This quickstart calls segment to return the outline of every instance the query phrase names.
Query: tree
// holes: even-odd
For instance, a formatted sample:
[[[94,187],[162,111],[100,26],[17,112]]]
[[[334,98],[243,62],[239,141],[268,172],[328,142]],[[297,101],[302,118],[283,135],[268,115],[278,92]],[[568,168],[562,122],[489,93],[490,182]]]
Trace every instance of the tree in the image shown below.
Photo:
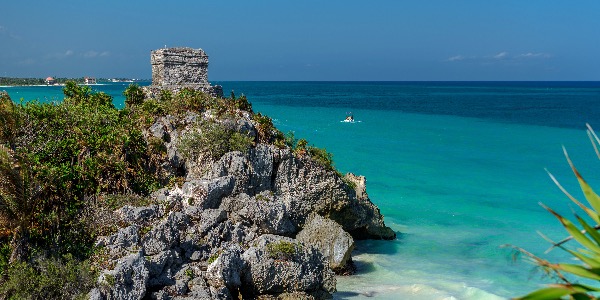
[[[134,106],[142,104],[145,98],[145,94],[141,87],[136,84],[131,84],[124,90],[123,94],[126,98],[125,102],[126,106],[126,107],[130,108]]]

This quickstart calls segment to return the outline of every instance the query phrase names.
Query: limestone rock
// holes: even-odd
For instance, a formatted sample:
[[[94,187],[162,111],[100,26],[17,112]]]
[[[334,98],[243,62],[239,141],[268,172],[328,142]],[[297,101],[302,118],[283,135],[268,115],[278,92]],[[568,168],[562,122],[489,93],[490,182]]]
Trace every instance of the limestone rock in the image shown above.
[[[142,207],[135,207],[127,205],[119,209],[115,212],[121,221],[128,224],[136,224],[140,225],[144,224],[148,224],[160,215],[158,205],[154,205]]]
[[[101,291],[105,298],[109,300],[113,299],[138,300],[143,298],[146,292],[146,285],[149,273],[146,267],[144,255],[140,250],[137,253],[126,256],[119,260],[115,269],[111,271],[106,271],[101,274],[100,281]]]
[[[139,234],[140,227],[137,225],[132,225],[127,227],[119,229],[116,233],[106,237],[100,237],[96,243],[96,247],[105,247],[111,257],[119,257],[128,252],[132,250],[136,250],[139,246],[140,239]]]
[[[271,183],[273,168],[273,151],[272,147],[264,144],[258,144],[255,148],[250,149],[248,154],[237,152],[230,152],[226,154],[218,161],[214,163],[206,178],[213,178],[230,175],[235,176],[235,186],[232,193],[235,194],[245,193],[249,195],[254,195],[271,188]]]
[[[208,282],[211,286],[219,288],[225,286],[231,291],[236,291],[241,285],[241,275],[244,264],[243,260],[241,259],[242,249],[238,246],[233,246],[224,250],[215,261],[208,266],[206,277]]]
[[[229,197],[223,200],[221,207],[229,212],[229,218],[234,221],[241,222],[250,226],[256,226],[261,234],[291,235],[296,232],[296,228],[291,221],[285,204],[278,200],[272,195],[266,191],[251,197],[246,194],[241,194],[234,197]]]
[[[293,239],[271,235],[264,235],[259,238],[255,247],[251,247],[243,253],[242,258],[246,264],[246,268],[242,282],[242,292],[246,298],[264,294],[275,295],[284,293],[303,292],[321,298],[330,297],[330,293],[335,292],[335,278],[332,271],[324,261],[321,253],[311,246],[302,246]],[[277,258],[278,253],[273,253],[273,250],[269,251],[271,244],[275,245],[282,242],[294,244],[292,253],[286,253],[284,258]]]
[[[182,192],[189,205],[198,206],[204,209],[211,208],[217,208],[220,204],[222,198],[232,193],[236,179],[232,176],[223,176],[218,178],[194,180],[185,182],[182,188]]]
[[[384,239],[395,239],[395,233],[383,223],[383,217],[377,208],[364,193],[361,198],[357,198],[357,191],[353,189],[334,172],[327,170],[317,163],[306,157],[297,158],[289,149],[282,149],[275,163],[277,167],[274,177],[273,192],[282,199],[290,211],[290,217],[296,226],[302,227],[308,216],[313,212],[336,221],[340,225],[355,238],[363,239],[367,238]]]
[[[180,235],[179,227],[187,222],[187,216],[177,212],[175,213],[171,213],[167,219],[150,230],[143,238],[141,243],[146,255],[154,255],[159,253],[159,252],[167,250],[179,243]]]
[[[343,230],[341,226],[334,221],[322,217],[314,213],[307,221],[303,230],[298,233],[296,239],[306,245],[311,245],[318,249],[324,256],[329,263],[329,266],[334,270],[343,268],[350,257],[351,253],[354,248],[354,241],[351,235]]]

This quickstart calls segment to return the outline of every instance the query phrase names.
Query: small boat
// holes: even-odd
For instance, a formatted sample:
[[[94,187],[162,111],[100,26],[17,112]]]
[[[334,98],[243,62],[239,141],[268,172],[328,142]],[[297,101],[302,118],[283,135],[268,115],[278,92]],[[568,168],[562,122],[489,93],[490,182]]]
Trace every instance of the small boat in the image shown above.
[[[341,122],[354,123],[354,118],[351,112],[349,114],[348,112],[346,118]]]

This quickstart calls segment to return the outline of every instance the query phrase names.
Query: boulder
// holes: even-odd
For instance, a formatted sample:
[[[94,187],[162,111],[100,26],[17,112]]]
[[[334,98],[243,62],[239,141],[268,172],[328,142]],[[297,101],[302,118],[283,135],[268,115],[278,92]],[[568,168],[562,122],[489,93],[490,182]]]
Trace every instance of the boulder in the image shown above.
[[[309,215],[313,212],[333,220],[339,224],[355,238],[362,239],[370,238],[377,239],[395,239],[395,232],[385,225],[379,210],[370,200],[364,191],[361,191],[361,198],[357,197],[357,189],[359,185],[352,186],[351,179],[342,179],[336,172],[328,170],[307,156],[298,157],[288,149],[281,149],[275,162],[276,170],[274,175],[273,192],[283,201],[290,212],[290,217],[295,226],[302,227]]]
[[[110,257],[119,257],[133,250],[137,250],[139,247],[140,238],[139,235],[140,227],[134,224],[124,228],[120,228],[116,233],[106,237],[101,237],[97,240],[96,245],[98,247],[105,247],[108,251]]]
[[[244,193],[233,197],[229,197],[223,200],[221,208],[229,212],[231,221],[241,222],[250,226],[256,226],[259,232],[263,234],[291,235],[296,232],[296,228],[290,220],[285,204],[277,200],[270,192],[266,191],[251,197]]]
[[[263,191],[271,189],[273,166],[273,146],[263,144],[259,144],[254,148],[250,149],[246,154],[238,151],[230,152],[224,155],[221,159],[214,163],[205,178],[215,178],[230,175],[235,177],[235,186],[232,193],[236,195],[241,193],[245,193],[249,195],[254,195]]]
[[[241,258],[242,250],[239,246],[234,245],[224,250],[218,257],[216,260],[209,265],[206,274],[206,279],[211,286],[218,288],[225,286],[231,291],[237,291],[241,285],[241,276],[244,263]]]
[[[300,231],[296,237],[297,241],[307,245],[313,246],[320,251],[328,262],[330,267],[335,271],[344,268],[348,259],[350,259],[352,250],[354,249],[354,241],[351,235],[345,231],[341,226],[334,221],[325,218],[313,213],[306,223],[304,228]]]
[[[242,279],[242,291],[244,298],[251,298],[262,294],[275,295],[298,292],[310,294],[320,299],[332,297],[330,293],[335,292],[335,277],[328,265],[324,262],[322,254],[314,248],[309,246],[303,246],[293,239],[272,235],[263,235],[257,241],[255,246],[250,248],[243,253],[242,258],[246,265]]]
[[[189,222],[187,216],[177,212],[169,214],[168,219],[160,223],[144,235],[141,243],[146,255],[154,255],[159,253],[159,252],[167,250],[178,244],[180,240],[180,228]]]

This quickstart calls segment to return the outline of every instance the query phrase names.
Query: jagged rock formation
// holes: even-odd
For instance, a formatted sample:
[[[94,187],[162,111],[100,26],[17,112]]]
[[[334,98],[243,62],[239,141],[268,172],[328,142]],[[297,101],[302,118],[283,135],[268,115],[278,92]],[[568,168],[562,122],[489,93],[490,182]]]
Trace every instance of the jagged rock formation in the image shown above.
[[[240,294],[246,297],[265,295],[279,296],[292,295],[318,299],[326,298],[336,289],[332,270],[342,268],[350,258],[354,238],[392,239],[396,234],[384,225],[382,216],[365,193],[364,178],[348,174],[344,180],[333,171],[327,170],[307,156],[297,156],[286,148],[280,149],[272,145],[258,144],[247,152],[230,152],[208,166],[204,175],[186,170],[198,168],[197,162],[188,162],[178,154],[176,139],[192,125],[187,120],[167,116],[160,119],[149,128],[162,128],[164,132],[160,133],[168,153],[164,164],[166,170],[183,169],[187,176],[182,186],[162,189],[153,194],[153,204],[145,207],[123,207],[115,212],[117,223],[125,225],[117,233],[99,239],[97,245],[103,246],[115,269],[105,269],[99,279],[100,287],[91,294],[97,299],[166,299],[234,299]],[[274,258],[267,253],[268,245],[282,240],[299,245],[297,252],[285,259]],[[251,119],[246,118],[251,130],[256,130]],[[156,132],[149,129],[145,136],[155,136]],[[346,182],[355,182],[353,190]]]
[[[113,213],[114,223],[121,225],[117,232],[97,239],[97,246],[102,247],[104,257],[97,287],[89,295],[91,299],[250,299],[327,299],[335,290],[335,271],[345,272],[356,239],[394,239],[396,234],[383,223],[383,217],[367,195],[365,177],[348,174],[343,177],[312,159],[308,154],[293,151],[289,147],[258,143],[245,152],[231,151],[218,158],[200,156],[194,159],[182,155],[179,142],[194,130],[194,125],[200,122],[214,122],[250,137],[258,137],[258,124],[246,110],[218,117],[209,110],[201,114],[191,112],[177,116],[168,115],[157,118],[143,133],[147,140],[158,141],[165,153],[156,170],[165,178],[183,178],[179,185],[161,189],[151,195],[151,204],[143,207],[124,206]]]

